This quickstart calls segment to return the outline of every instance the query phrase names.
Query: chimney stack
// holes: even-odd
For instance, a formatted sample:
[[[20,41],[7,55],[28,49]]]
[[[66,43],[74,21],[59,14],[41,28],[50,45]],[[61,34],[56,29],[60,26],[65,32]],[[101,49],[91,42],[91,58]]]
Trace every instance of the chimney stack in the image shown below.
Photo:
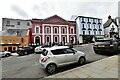
[[[111,19],[111,16],[109,14],[108,19]]]

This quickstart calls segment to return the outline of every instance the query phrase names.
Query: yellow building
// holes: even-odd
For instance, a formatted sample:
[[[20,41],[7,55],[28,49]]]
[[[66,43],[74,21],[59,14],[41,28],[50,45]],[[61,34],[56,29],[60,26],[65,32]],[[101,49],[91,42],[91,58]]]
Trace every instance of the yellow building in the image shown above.
[[[4,51],[8,51],[12,52],[16,51],[17,47],[28,46],[29,40],[29,38],[28,31],[25,31],[24,34],[20,35],[16,35],[15,33],[10,34],[10,32],[8,35],[8,31],[4,31],[0,32],[2,33],[0,36],[0,50]]]

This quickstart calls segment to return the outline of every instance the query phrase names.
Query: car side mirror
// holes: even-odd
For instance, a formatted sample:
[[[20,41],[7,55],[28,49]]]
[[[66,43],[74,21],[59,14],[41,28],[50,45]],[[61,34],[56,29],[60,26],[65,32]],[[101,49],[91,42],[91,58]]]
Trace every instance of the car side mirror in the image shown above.
[[[75,54],[77,51],[75,51],[75,49],[73,54]]]

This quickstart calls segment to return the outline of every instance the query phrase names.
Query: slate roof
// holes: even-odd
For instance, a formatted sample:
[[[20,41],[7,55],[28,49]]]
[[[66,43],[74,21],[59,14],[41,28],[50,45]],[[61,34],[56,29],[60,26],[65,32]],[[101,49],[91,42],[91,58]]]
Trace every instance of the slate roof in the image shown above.
[[[116,23],[115,19],[109,19],[106,21],[107,22],[103,24],[104,28],[105,28],[109,27],[112,22],[118,27],[117,23]]]

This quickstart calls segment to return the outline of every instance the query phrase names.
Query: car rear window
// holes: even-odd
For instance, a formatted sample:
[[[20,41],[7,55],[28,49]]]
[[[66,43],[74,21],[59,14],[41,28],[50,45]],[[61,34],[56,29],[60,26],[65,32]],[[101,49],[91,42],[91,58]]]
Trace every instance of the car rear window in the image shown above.
[[[55,55],[64,54],[66,53],[62,50],[64,49],[58,49],[50,51]]]
[[[113,42],[110,40],[98,40],[94,43],[97,44],[111,44]]]
[[[45,49],[42,53],[42,55],[46,56],[48,53],[47,49],[46,51]]]

